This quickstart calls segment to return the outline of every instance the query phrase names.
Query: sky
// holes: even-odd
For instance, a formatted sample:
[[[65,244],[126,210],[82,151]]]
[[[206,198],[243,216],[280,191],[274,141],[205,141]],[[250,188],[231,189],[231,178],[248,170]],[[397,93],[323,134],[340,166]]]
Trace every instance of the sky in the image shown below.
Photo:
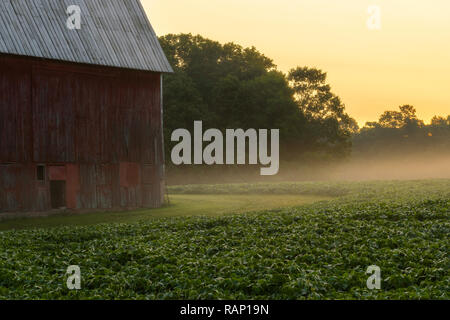
[[[362,125],[367,121],[375,121],[383,111],[398,109],[399,105],[410,104],[416,107],[419,117],[427,122],[435,115],[450,115],[450,0],[227,0],[141,0],[158,37],[169,33],[187,33],[198,34],[223,43],[234,42],[246,47],[253,46],[273,60],[279,70],[286,72],[297,66],[316,67],[326,72],[334,93],[341,97],[348,113]],[[368,10],[373,4],[380,9],[380,29],[370,29],[367,24],[368,20],[378,22]]]

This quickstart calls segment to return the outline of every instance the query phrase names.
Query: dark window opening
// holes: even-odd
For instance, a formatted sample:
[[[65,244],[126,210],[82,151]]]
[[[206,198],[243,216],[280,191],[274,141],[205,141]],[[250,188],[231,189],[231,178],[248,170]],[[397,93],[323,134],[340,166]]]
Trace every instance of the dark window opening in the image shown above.
[[[45,166],[43,165],[38,165],[37,168],[37,180],[40,181],[45,181]]]

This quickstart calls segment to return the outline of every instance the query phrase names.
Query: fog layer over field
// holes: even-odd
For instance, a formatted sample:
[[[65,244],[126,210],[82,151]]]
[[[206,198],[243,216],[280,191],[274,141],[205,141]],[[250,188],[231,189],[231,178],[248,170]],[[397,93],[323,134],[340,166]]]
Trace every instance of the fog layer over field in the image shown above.
[[[259,182],[294,181],[359,180],[406,180],[429,179],[450,179],[450,154],[409,154],[402,157],[398,155],[394,156],[380,154],[376,157],[353,156],[348,159],[339,161],[325,161],[318,158],[316,162],[310,160],[294,164],[281,161],[279,174],[272,177],[265,177],[259,175],[259,166],[227,166],[223,165],[195,167],[191,166],[169,167],[168,172],[168,185],[208,183],[209,184],[226,183]]]
[[[419,155],[410,155],[406,157],[390,157],[387,155],[376,158],[359,158],[353,159],[346,163],[343,163],[335,167],[328,168],[324,167],[324,171],[329,171],[329,179],[348,180],[408,180],[417,179],[440,178],[450,178],[450,155]]]

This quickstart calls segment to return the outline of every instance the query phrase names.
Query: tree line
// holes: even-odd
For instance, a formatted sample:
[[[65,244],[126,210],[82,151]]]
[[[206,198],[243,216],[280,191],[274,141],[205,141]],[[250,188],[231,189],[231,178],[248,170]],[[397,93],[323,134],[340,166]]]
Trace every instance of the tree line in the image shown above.
[[[222,44],[199,35],[185,34],[169,34],[160,38],[160,42],[175,72],[164,77],[164,100],[165,108],[164,117],[166,153],[169,158],[171,147],[175,144],[170,141],[172,131],[181,128],[193,130],[194,120],[202,120],[205,128],[216,128],[224,131],[228,128],[280,129],[280,159],[295,163],[307,155],[322,159],[346,159],[353,153],[376,153],[381,150],[396,149],[398,145],[411,148],[432,145],[437,148],[444,146],[449,147],[450,127],[450,118],[435,117],[429,126],[417,118],[415,109],[410,105],[401,106],[399,111],[386,111],[377,122],[369,122],[363,128],[359,128],[357,122],[346,112],[344,104],[327,83],[327,74],[320,69],[305,67],[295,67],[286,74],[278,70],[272,59],[268,58],[254,47],[246,48],[233,43]]]
[[[399,110],[389,111],[385,111],[376,122],[369,122],[354,135],[353,142],[353,151],[355,155],[377,157],[406,156],[409,154],[446,154],[450,153],[450,115],[446,117],[438,116],[433,117],[431,123],[427,124],[422,120],[417,117],[416,110],[412,105],[404,105],[399,107]]]

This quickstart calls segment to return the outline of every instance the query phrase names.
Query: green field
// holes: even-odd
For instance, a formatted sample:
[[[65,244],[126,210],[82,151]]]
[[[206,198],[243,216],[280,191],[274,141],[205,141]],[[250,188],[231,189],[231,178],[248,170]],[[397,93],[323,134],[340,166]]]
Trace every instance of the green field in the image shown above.
[[[252,184],[170,187],[172,205],[163,209],[118,213],[102,213],[7,221],[0,223],[0,241],[0,299],[274,299],[448,299],[450,290],[449,260],[450,204],[450,179],[396,182],[339,182]],[[82,290],[70,291],[65,287],[68,265],[80,265],[82,274]],[[371,264],[381,267],[382,290],[368,290],[366,270]]]
[[[70,213],[53,215],[48,217],[34,218],[11,219],[0,222],[0,231],[58,227],[63,226],[77,226],[90,225],[104,223],[124,223],[143,222],[157,218],[201,216],[207,216],[212,217],[230,214],[243,213],[268,209],[274,209],[292,207],[322,201],[333,199],[333,197],[324,195],[295,195],[291,194],[275,195],[270,195],[254,194],[250,195],[234,194],[174,194],[170,196],[170,204],[160,209],[142,210],[122,212],[97,212],[81,214]]]

